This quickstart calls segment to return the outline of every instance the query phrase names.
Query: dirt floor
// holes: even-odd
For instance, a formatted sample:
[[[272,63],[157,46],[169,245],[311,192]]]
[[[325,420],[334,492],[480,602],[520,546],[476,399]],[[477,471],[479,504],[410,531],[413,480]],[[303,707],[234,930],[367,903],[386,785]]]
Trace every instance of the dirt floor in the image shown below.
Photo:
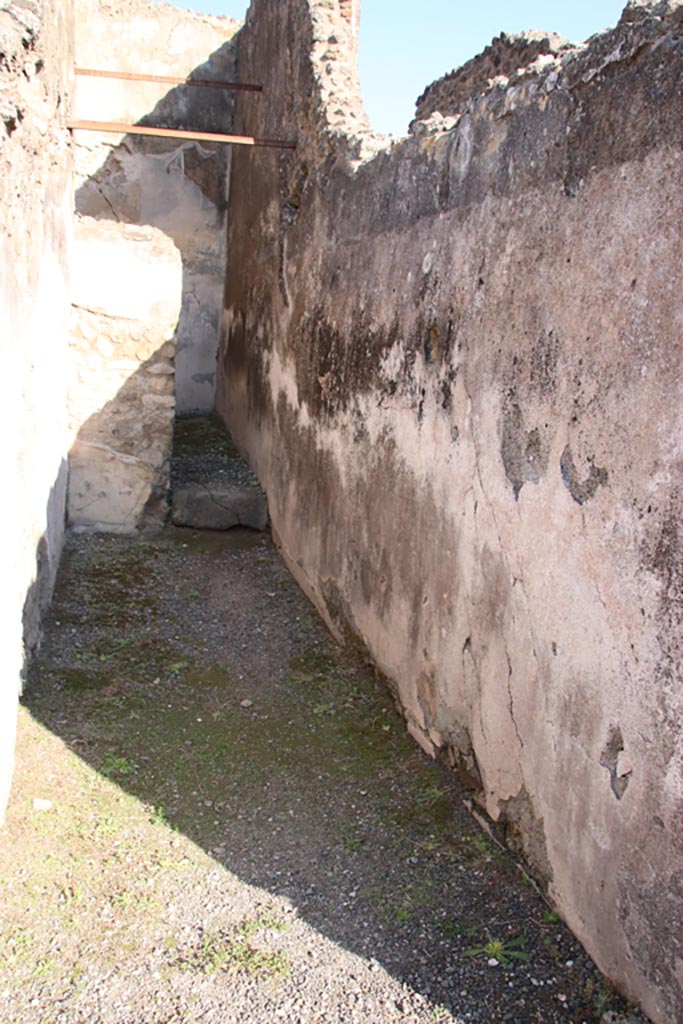
[[[33,668],[20,718],[15,783],[6,825],[0,833],[0,1024],[271,1024],[319,1024],[601,1022],[626,1020],[626,1007],[510,857],[492,842],[463,807],[464,794],[451,772],[428,761],[406,734],[386,687],[355,653],[337,648],[289,575],[268,535],[239,531],[211,534],[170,529],[142,537],[82,536],[69,539],[40,657]]]

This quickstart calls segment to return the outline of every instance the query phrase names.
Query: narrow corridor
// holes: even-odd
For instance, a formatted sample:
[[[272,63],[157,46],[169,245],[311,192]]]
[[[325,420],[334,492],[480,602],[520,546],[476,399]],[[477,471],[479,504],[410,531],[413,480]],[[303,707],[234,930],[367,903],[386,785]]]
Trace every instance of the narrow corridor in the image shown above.
[[[513,859],[484,834],[462,803],[468,796],[445,766],[431,763],[408,737],[387,689],[355,651],[338,649],[293,581],[266,532],[203,532],[172,528],[138,536],[70,536],[39,660],[34,666],[20,718],[15,785],[0,850],[3,895],[0,925],[0,1020],[9,1024],[209,1024],[449,1022],[635,1022],[572,936],[536,893]],[[212,472],[223,449],[213,444]]]

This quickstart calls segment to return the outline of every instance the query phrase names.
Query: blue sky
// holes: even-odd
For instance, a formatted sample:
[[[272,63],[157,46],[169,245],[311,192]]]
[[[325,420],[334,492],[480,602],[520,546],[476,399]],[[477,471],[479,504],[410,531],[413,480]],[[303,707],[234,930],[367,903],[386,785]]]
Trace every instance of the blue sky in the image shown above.
[[[403,134],[413,114],[415,100],[427,84],[477,54],[501,31],[516,32],[530,28],[557,32],[571,40],[583,40],[597,31],[615,25],[626,0],[467,0],[421,0],[417,3],[406,0],[363,0],[360,46],[360,73],[365,107],[375,130]],[[172,0],[176,6],[242,19],[248,5],[246,0]]]

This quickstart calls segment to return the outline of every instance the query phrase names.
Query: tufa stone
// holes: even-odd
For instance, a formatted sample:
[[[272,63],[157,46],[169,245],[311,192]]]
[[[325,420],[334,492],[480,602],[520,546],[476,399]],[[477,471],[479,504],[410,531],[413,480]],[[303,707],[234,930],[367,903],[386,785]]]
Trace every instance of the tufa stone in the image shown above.
[[[197,529],[226,530],[238,525],[264,531],[268,523],[268,510],[266,497],[259,489],[232,483],[214,481],[207,483],[190,483],[177,488],[172,498],[172,522],[177,526],[185,526]]]

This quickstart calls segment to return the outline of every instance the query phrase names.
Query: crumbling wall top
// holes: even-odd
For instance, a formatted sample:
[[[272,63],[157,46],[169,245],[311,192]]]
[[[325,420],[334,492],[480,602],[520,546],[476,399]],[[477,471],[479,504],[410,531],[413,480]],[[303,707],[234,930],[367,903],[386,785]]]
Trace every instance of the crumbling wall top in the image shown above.
[[[448,73],[427,87],[417,101],[415,121],[424,121],[437,112],[446,117],[460,114],[470,99],[488,90],[494,85],[508,85],[511,79],[515,81],[533,74],[538,74],[559,63],[559,58],[574,46],[555,33],[547,34],[535,30],[514,35],[503,33],[492,41],[484,51],[467,62],[463,66]]]
[[[266,0],[252,0],[239,42],[241,75],[262,64],[253,49],[254,27],[270,23],[270,31],[286,49],[287,61],[263,76],[268,98],[267,112],[244,100],[249,129],[270,137],[289,132],[308,164],[334,156],[352,171],[396,143],[391,137],[372,131],[363,107],[357,64],[359,0],[300,0],[289,7],[265,11]],[[616,28],[595,35],[587,43],[570,43],[557,34],[533,31],[512,35],[502,33],[481,54],[428,86],[417,101],[416,117],[410,126],[410,134],[421,135],[451,130],[465,110],[483,110],[481,100],[493,118],[530,103],[556,89],[573,90],[579,83],[588,84],[609,65],[629,60],[642,46],[651,46],[677,26],[683,14],[683,0],[633,0],[626,7]]]
[[[558,35],[530,32],[512,36],[504,34],[493,40],[490,46],[460,68],[448,73],[430,85],[417,100],[415,118],[410,126],[410,134],[421,135],[451,130],[465,111],[482,110],[481,103],[497,118],[543,94],[547,95],[557,89],[571,92],[598,79],[609,66],[628,61],[644,48],[656,46],[669,33],[676,37],[683,27],[683,0],[630,0],[615,28],[596,34],[584,43],[570,43]]]

